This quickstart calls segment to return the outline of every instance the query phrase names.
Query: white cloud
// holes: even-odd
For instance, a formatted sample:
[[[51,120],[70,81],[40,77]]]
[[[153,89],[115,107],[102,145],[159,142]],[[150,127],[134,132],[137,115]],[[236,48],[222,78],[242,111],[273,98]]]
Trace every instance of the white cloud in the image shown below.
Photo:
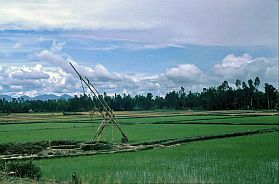
[[[22,47],[22,46],[21,42],[16,42],[12,47],[13,49],[17,49]]]
[[[248,54],[243,54],[242,56],[238,56],[238,57],[231,54],[224,58],[222,62],[219,64],[214,65],[214,66],[210,74],[212,74],[217,78],[221,78],[225,80],[228,80],[232,82],[238,78],[242,80],[247,80],[251,78],[253,79],[257,76],[258,76],[264,81],[268,81],[274,84],[276,84],[278,73],[278,59],[272,58],[267,58],[261,57],[253,58]]]
[[[266,82],[273,84],[277,89],[278,65],[278,58],[253,57],[246,53],[240,56],[232,54],[227,55],[220,63],[216,64],[210,69],[206,71],[201,69],[195,65],[186,63],[168,68],[162,74],[132,73],[117,73],[110,69],[99,63],[94,66],[85,66],[81,65],[67,54],[62,52],[65,43],[61,43],[54,40],[52,46],[48,49],[41,50],[36,55],[42,64],[31,65],[10,65],[0,66],[0,93],[13,95],[17,96],[22,95],[35,95],[48,93],[61,94],[67,93],[70,94],[78,94],[82,92],[79,78],[71,67],[68,62],[74,63],[73,64],[82,76],[87,76],[93,83],[100,92],[107,92],[107,94],[121,93],[124,91],[132,95],[143,94],[150,92],[156,95],[163,95],[167,92],[174,90],[178,90],[181,86],[185,87],[185,90],[200,91],[202,88],[221,84],[225,79],[232,85],[237,78],[246,82],[249,78],[253,79],[258,76],[261,80],[262,84]]]
[[[99,64],[97,64],[94,68],[92,67],[88,67],[80,65],[78,65],[76,61],[66,54],[61,52],[65,43],[61,43],[54,41],[53,40],[53,44],[49,50],[47,49],[40,51],[37,55],[38,59],[52,64],[52,66],[58,66],[62,68],[65,72],[70,73],[76,75],[75,71],[73,69],[69,63],[70,62],[71,62],[81,75],[85,75],[86,76],[90,79],[101,80],[111,80],[116,81],[114,80],[119,80],[122,76],[116,73],[112,73],[107,70],[103,65]]]
[[[245,54],[242,55],[244,56],[238,56],[240,57],[235,56],[232,54],[228,55],[224,58],[222,63],[220,64],[215,65],[214,67],[216,68],[220,68],[220,69],[224,68],[228,68],[230,67],[235,68],[239,68],[243,65],[248,64],[252,62],[252,58],[249,54],[245,53]]]
[[[36,71],[29,72],[19,71],[15,71],[17,72],[11,73],[11,77],[14,79],[48,79],[50,77],[47,73]]]
[[[183,85],[191,89],[198,89],[200,90],[204,87],[212,86],[220,84],[222,81],[227,80],[229,83],[234,84],[235,80],[239,79],[243,81],[250,79],[254,80],[258,76],[262,81],[271,83],[278,88],[277,80],[278,74],[278,59],[274,58],[268,58],[260,57],[254,58],[247,53],[240,56],[236,56],[232,54],[228,55],[223,59],[221,63],[215,64],[209,71],[204,71],[200,69],[196,66],[191,64],[184,64],[173,67],[166,70],[164,75],[169,79],[178,85]]]
[[[53,65],[59,66],[64,68],[65,64],[66,64],[65,59],[61,56],[52,52],[53,51],[48,50],[44,50],[40,52],[39,52],[37,56],[38,56],[38,59],[49,62],[50,63],[55,64]]]
[[[65,42],[61,43],[62,42],[58,42],[55,40],[53,40],[53,43],[50,49],[52,52],[60,52],[63,48],[66,43]]]
[[[67,60],[69,56],[65,55],[67,54],[63,54],[60,52],[65,44],[65,43],[58,43],[54,40],[53,39],[53,43],[50,49],[45,49],[41,51],[37,54],[37,58],[40,60],[47,62],[53,65],[54,66],[58,66],[64,69],[65,71],[70,73],[73,72],[73,71]],[[71,61],[74,63],[75,63],[73,60]]]
[[[278,1],[272,0],[263,1],[261,0],[236,0],[232,1],[214,0],[176,1],[142,0],[127,1],[121,0],[108,1],[96,0],[66,1],[47,1],[33,2],[11,1],[5,0],[0,2],[0,15],[1,29],[44,29],[91,30],[85,33],[81,32],[79,36],[89,37],[117,39],[124,39],[142,41],[165,44],[188,43],[214,45],[278,45],[278,19]]]
[[[1,89],[0,93],[4,93],[16,95],[23,92],[34,91],[39,90],[43,88],[43,83],[44,83],[49,79],[49,75],[43,71],[43,69],[39,67],[41,66],[28,67],[23,65],[24,66],[16,66],[2,67],[2,70],[0,74],[0,78],[4,79],[0,81],[0,85],[4,87]],[[40,69],[42,70],[37,70]]]
[[[182,82],[191,82],[189,83],[196,82],[202,80],[203,71],[201,70],[196,66],[192,64],[181,64],[177,66],[176,67],[168,68],[165,73],[166,77],[172,80]]]

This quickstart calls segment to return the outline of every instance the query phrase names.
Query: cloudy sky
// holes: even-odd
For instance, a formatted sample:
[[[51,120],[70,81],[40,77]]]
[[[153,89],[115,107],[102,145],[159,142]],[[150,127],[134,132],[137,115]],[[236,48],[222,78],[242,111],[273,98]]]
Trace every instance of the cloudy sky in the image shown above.
[[[72,62],[82,74],[87,76],[101,92],[113,93],[145,94],[150,91],[155,95],[162,95],[172,90],[178,90],[182,85],[186,90],[198,91],[205,87],[218,85],[226,79],[232,86],[237,78],[243,81],[260,76],[262,86],[266,81],[278,88],[278,0],[132,0],[85,0],[75,1],[43,0],[39,2],[34,0],[0,0],[0,94],[11,95],[15,97],[23,95],[35,96],[41,94],[78,94],[82,92],[79,80],[68,63]]]

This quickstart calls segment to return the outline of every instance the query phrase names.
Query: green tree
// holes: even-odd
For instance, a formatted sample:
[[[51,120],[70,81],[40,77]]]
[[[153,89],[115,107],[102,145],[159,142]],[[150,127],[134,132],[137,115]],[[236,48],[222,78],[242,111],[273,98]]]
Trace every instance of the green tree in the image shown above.
[[[243,80],[242,85],[242,91],[241,95],[243,100],[243,106],[245,110],[247,107],[247,103],[246,105],[247,99],[248,94],[249,96],[249,89],[245,82]]]
[[[260,80],[258,76],[257,76],[254,81],[254,84],[256,91],[255,90],[257,101],[257,109],[259,109],[259,90],[258,89],[260,84]]]
[[[241,81],[238,79],[236,79],[235,86],[238,88],[242,87],[241,86]]]
[[[249,93],[248,93],[250,100],[250,107],[252,110],[253,106],[253,99],[255,88],[255,86],[253,84],[253,80],[251,79],[248,80],[249,89]]]
[[[147,93],[146,100],[146,110],[150,110],[152,108],[153,102],[153,98],[152,100],[153,96],[151,93]]]
[[[276,90],[271,84],[265,83],[265,88],[264,86],[265,92],[265,93],[267,100],[267,106],[269,110],[272,106],[273,109],[276,101]]]
[[[241,82],[238,78],[235,83],[235,85],[237,89],[235,91],[235,98],[238,109],[240,109],[241,105],[241,101],[242,97],[241,99],[242,95]]]

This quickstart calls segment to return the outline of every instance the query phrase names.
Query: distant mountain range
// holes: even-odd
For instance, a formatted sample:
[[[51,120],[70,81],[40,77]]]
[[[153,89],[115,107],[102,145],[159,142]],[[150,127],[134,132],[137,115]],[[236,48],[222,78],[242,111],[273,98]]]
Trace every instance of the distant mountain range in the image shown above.
[[[60,96],[55,95],[51,94],[42,94],[44,95],[39,95],[34,97],[30,97],[25,95],[23,96],[21,96],[15,99],[19,99],[21,98],[25,100],[43,100],[41,101],[51,100],[62,99],[60,98],[67,99],[71,98],[73,97],[67,94],[64,94]],[[0,95],[0,99],[5,99],[6,101],[10,101],[14,98],[8,95]]]

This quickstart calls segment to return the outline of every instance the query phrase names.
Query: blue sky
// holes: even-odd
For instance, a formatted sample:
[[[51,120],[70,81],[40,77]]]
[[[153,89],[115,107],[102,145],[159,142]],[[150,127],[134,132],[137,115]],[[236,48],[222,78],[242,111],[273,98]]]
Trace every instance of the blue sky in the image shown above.
[[[6,94],[14,96],[27,95],[33,96],[46,93],[65,94],[77,94],[81,92],[79,82],[68,64],[71,60],[83,74],[88,76],[102,92],[106,91],[110,94],[116,93],[145,94],[150,91],[156,95],[162,95],[171,90],[178,90],[182,85],[187,90],[197,91],[205,87],[219,84],[224,80],[228,80],[232,86],[237,78],[244,81],[259,76],[263,84],[268,81],[277,87],[278,73],[278,1],[273,0],[263,1],[258,0],[234,1],[209,0],[187,1],[160,1],[156,0],[126,1],[122,0],[108,1],[63,1],[53,0],[37,2],[33,1],[0,1],[0,94]]]

